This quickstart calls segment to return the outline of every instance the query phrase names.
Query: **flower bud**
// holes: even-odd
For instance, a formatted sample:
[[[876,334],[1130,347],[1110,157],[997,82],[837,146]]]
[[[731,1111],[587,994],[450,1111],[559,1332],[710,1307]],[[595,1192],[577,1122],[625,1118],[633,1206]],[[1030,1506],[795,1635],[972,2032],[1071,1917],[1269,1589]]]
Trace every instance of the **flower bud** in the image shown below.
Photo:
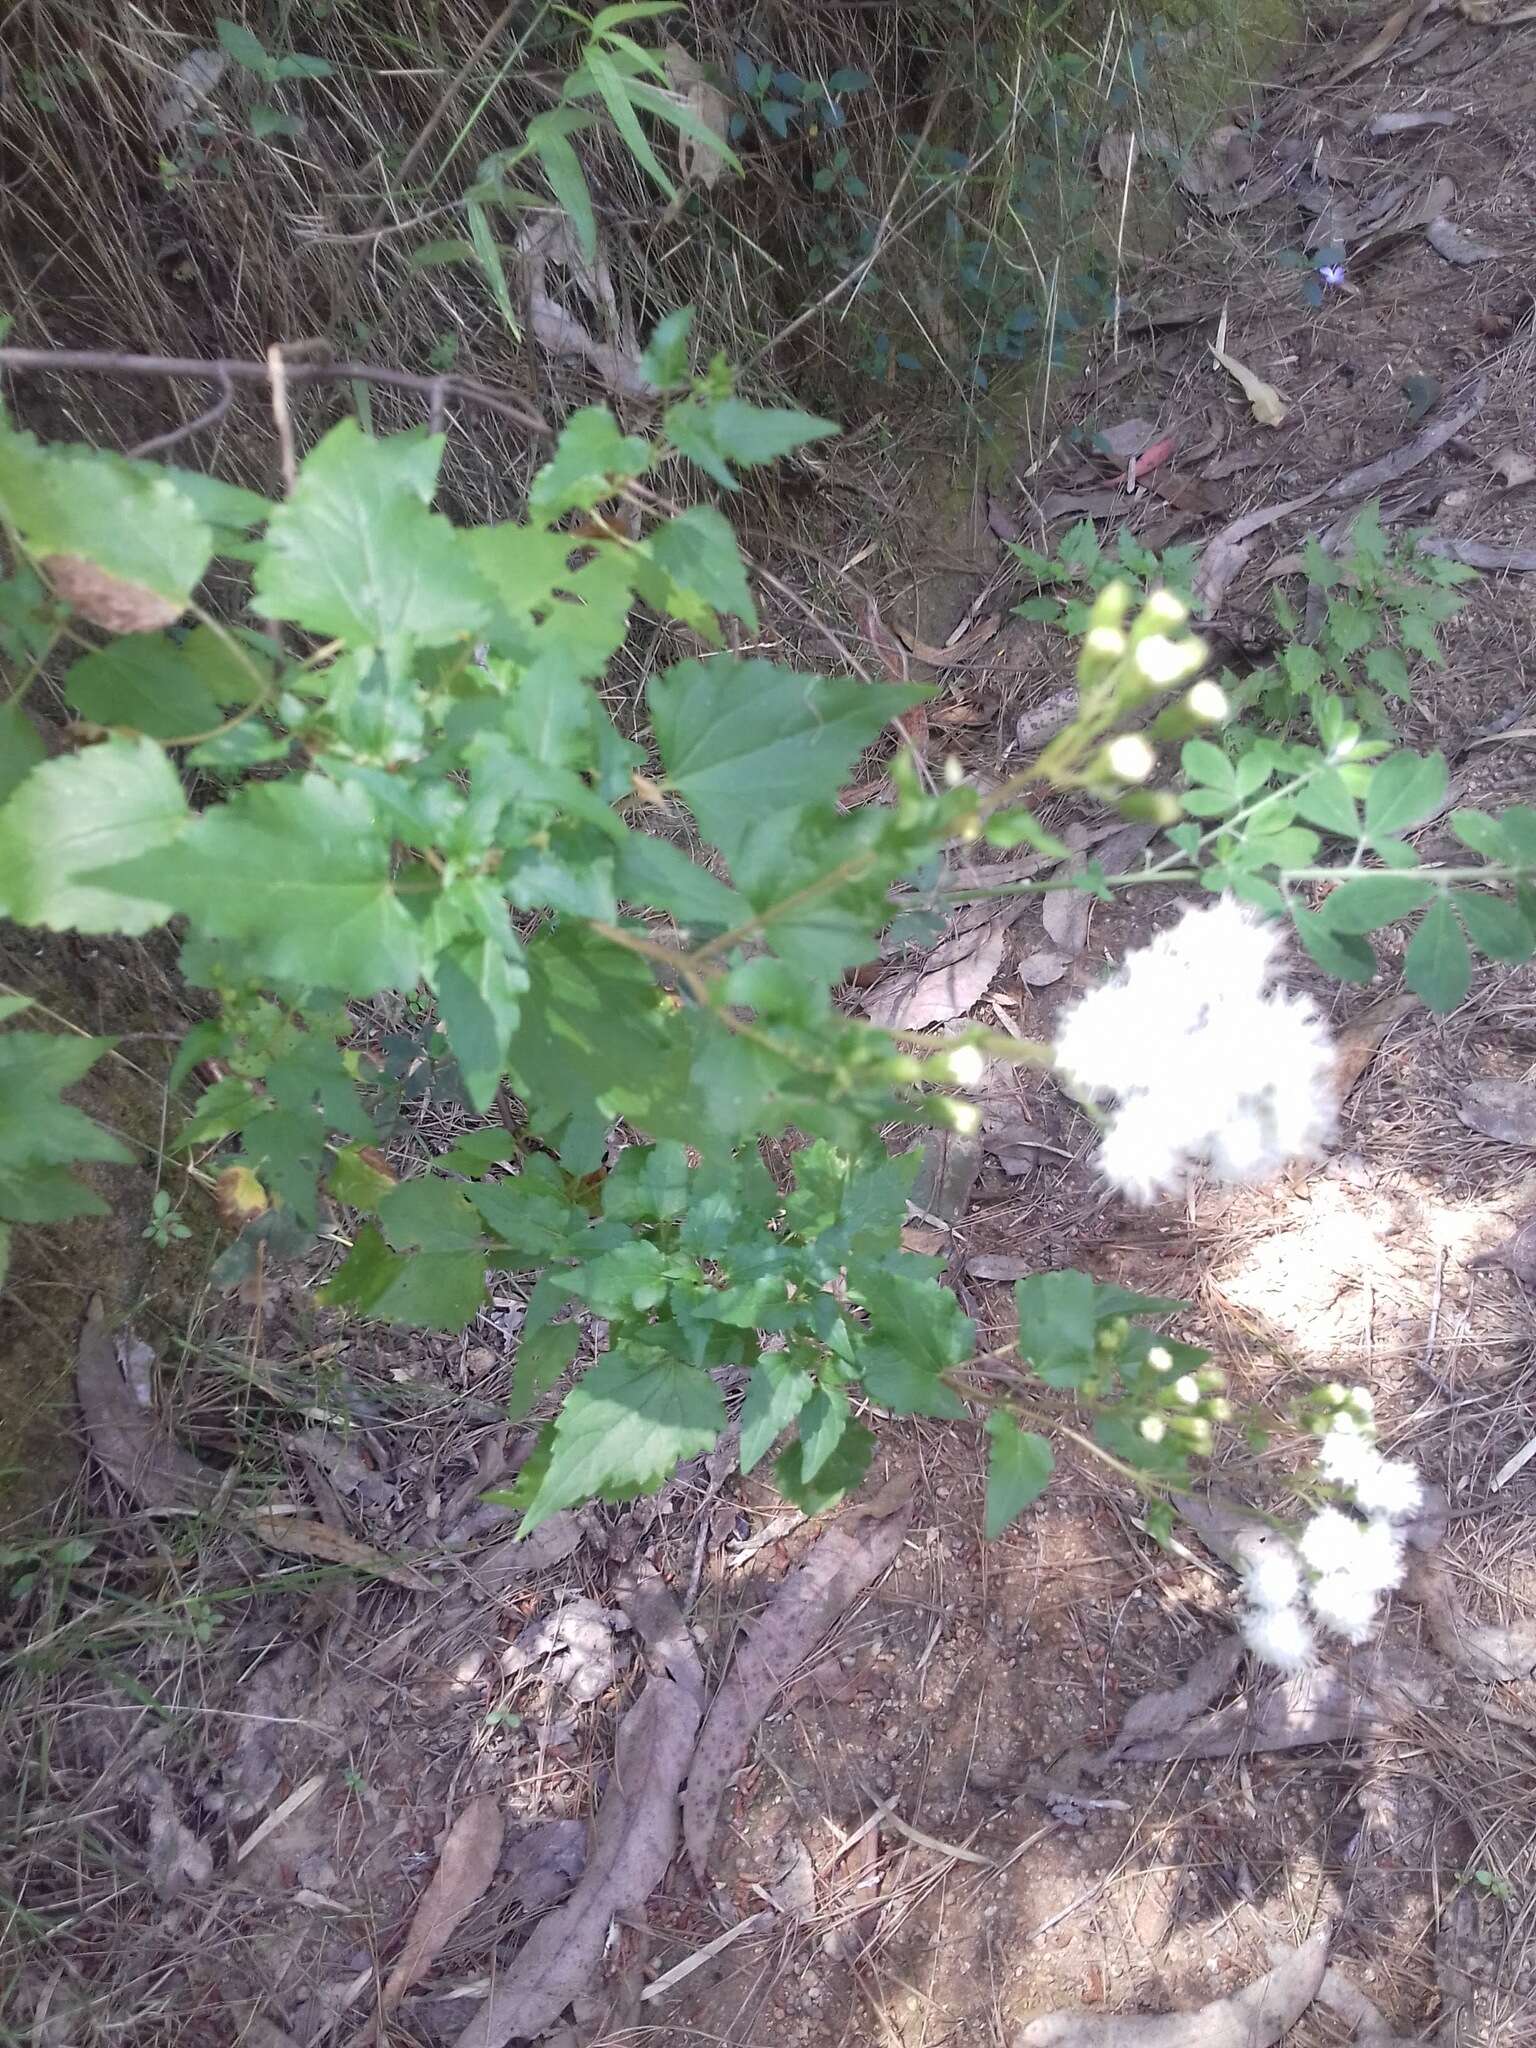
[[[1129,608],[1131,593],[1129,585],[1125,581],[1117,579],[1104,587],[1095,599],[1090,616],[1090,631],[1102,628],[1117,628],[1122,625]]]
[[[1118,814],[1130,822],[1165,828],[1179,822],[1183,814],[1183,808],[1177,796],[1166,790],[1133,789],[1119,796],[1114,804]]]
[[[971,1135],[979,1128],[980,1114],[975,1105],[946,1098],[940,1104],[940,1113],[955,1131],[962,1135]]]
[[[1176,640],[1161,633],[1151,633],[1134,646],[1134,659],[1137,669],[1147,683],[1157,688],[1169,688],[1197,673],[1205,662],[1207,651],[1205,642],[1192,635]]]
[[[1147,1441],[1153,1444],[1161,1443],[1166,1434],[1166,1424],[1162,1417],[1150,1415],[1143,1418],[1139,1426],[1139,1433]]]
[[[1085,635],[1079,652],[1078,677],[1081,685],[1090,686],[1099,682],[1109,675],[1124,657],[1127,650],[1126,636],[1118,627],[1107,625],[1093,625]]]
[[[1194,1374],[1183,1374],[1173,1384],[1172,1393],[1180,1401],[1189,1406],[1197,1406],[1201,1397],[1201,1390]]]
[[[1156,752],[1141,735],[1132,733],[1120,735],[1106,745],[1101,756],[1101,771],[1116,781],[1133,785],[1145,782],[1156,769]]]
[[[1147,1366],[1160,1373],[1171,1369],[1173,1362],[1171,1353],[1163,1345],[1155,1345],[1149,1349],[1146,1358]]]
[[[1225,692],[1215,682],[1203,681],[1193,685],[1185,695],[1183,701],[1191,716],[1203,725],[1213,726],[1223,724],[1230,715],[1230,704]]]
[[[982,1052],[975,1045],[962,1045],[949,1054],[944,1062],[950,1080],[961,1086],[973,1086],[982,1078],[986,1063]]]
[[[947,755],[943,763],[942,774],[945,785],[950,788],[959,787],[965,780],[965,770],[961,761],[955,755]]]

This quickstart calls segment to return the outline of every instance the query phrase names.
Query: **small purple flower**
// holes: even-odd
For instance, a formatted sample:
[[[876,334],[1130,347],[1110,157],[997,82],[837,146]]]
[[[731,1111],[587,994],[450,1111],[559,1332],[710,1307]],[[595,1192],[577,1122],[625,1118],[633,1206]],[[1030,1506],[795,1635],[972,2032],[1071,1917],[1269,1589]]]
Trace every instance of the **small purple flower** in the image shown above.
[[[1318,274],[1323,284],[1331,288],[1340,288],[1346,282],[1346,265],[1342,261],[1319,264]]]

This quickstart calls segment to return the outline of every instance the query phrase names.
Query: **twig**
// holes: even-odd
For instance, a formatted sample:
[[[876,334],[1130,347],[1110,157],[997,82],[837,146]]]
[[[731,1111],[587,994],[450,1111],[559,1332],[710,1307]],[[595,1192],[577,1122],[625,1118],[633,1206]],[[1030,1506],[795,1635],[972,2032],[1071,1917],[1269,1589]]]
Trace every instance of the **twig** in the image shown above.
[[[285,496],[292,497],[297,481],[297,455],[287,397],[287,369],[281,344],[273,342],[267,350],[272,415],[279,445],[280,464]]]
[[[58,350],[0,347],[0,370],[34,370],[147,377],[198,378],[269,385],[272,376],[267,362],[251,359],[178,357],[91,350]],[[287,383],[362,381],[423,394],[429,401],[439,389],[462,401],[496,413],[540,437],[553,438],[554,431],[543,418],[498,391],[462,375],[428,375],[347,360],[336,362],[286,362]]]
[[[221,394],[214,404],[182,426],[152,437],[126,452],[131,459],[140,459],[162,452],[207,427],[218,424],[229,410],[235,394],[232,379],[220,373]]]

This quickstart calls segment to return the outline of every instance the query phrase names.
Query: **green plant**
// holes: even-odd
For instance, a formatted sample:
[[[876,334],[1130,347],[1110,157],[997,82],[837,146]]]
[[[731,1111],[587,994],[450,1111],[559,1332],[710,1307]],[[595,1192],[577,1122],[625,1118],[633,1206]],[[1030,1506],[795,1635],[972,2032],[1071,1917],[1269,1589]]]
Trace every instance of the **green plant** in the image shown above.
[[[1353,523],[1347,552],[1331,557],[1313,536],[1304,543],[1300,561],[1312,589],[1323,595],[1323,609],[1314,635],[1303,640],[1303,621],[1289,598],[1277,587],[1271,595],[1276,618],[1289,639],[1277,661],[1233,688],[1237,707],[1256,713],[1258,726],[1288,727],[1301,708],[1316,708],[1324,694],[1341,693],[1367,731],[1386,737],[1394,732],[1387,701],[1412,702],[1412,659],[1439,666],[1443,660],[1437,629],[1464,608],[1454,589],[1476,573],[1464,566],[1420,551],[1417,534],[1395,542],[1381,529],[1379,501],[1372,500]]]
[[[273,54],[246,24],[219,17],[215,25],[219,49],[238,66],[255,76],[269,91],[283,83],[296,80],[321,81],[332,77],[332,66],[324,58],[296,53]],[[249,118],[251,134],[258,141],[295,138],[303,132],[301,122],[278,107],[264,103],[252,108]]]
[[[1104,585],[1078,658],[1078,714],[1035,760],[985,796],[959,778],[930,792],[898,751],[889,805],[840,811],[836,796],[855,761],[923,691],[801,674],[721,650],[726,617],[757,627],[752,588],[728,521],[711,503],[678,510],[658,487],[662,465],[687,466],[719,487],[832,431],[818,419],[744,401],[723,362],[693,374],[685,312],[651,336],[644,373],[666,400],[652,435],[626,434],[600,406],[573,415],[531,484],[526,519],[458,528],[431,508],[442,438],[417,431],[374,440],[345,418],[310,449],[280,506],[189,472],[0,430],[0,510],[10,554],[0,912],[46,931],[141,933],[177,921],[182,974],[212,1001],[176,1056],[171,1087],[216,1060],[180,1134],[243,1229],[215,1268],[221,1283],[329,1237],[346,1250],[319,1295],[333,1309],[429,1329],[460,1329],[486,1304],[488,1268],[527,1276],[511,1415],[543,1409],[600,1318],[607,1345],[577,1376],[512,1490],[526,1527],[572,1502],[639,1493],[715,1442],[727,1414],[715,1368],[746,1369],[741,1458],[750,1467],[779,1443],[777,1482],[806,1508],[826,1506],[863,1475],[874,1439],[860,1412],[986,1417],[994,1528],[1041,1490],[1051,1466],[1043,1425],[1068,1426],[974,1356],[974,1326],[900,1234],[917,1158],[885,1154],[889,1123],[975,1125],[964,1090],[991,1057],[1051,1062],[1053,1049],[973,1029],[947,1041],[882,1033],[840,1013],[833,992],[894,916],[942,903],[935,861],[953,841],[1063,851],[1030,808],[1040,791],[1072,791],[1167,828],[1169,851],[1133,874],[1066,877],[1101,894],[1154,879],[1237,893],[1289,917],[1330,972],[1359,973],[1373,921],[1426,905],[1408,973],[1439,1007],[1465,986],[1445,927],[1505,959],[1536,951],[1536,811],[1452,816],[1477,865],[1425,867],[1404,835],[1440,804],[1445,764],[1367,740],[1333,697],[1319,705],[1317,745],[1269,741],[1234,760],[1206,738],[1226,713],[1175,597]],[[1022,1345],[1043,1388],[1093,1415],[1092,1446],[1156,1493],[1179,1485],[1223,1417],[1210,1366],[1131,1323],[1176,1308],[1057,1274],[1021,1286]],[[79,1196],[64,1163],[118,1145],[69,1109],[37,1114],[36,1088],[0,1124],[13,1216],[42,1221]],[[618,730],[598,689],[640,603],[715,649],[650,677],[640,741]],[[424,1073],[491,1119],[398,1183],[382,1150],[413,1078]],[[62,641],[74,651],[56,686],[92,742],[46,759],[23,706]],[[95,1042],[9,1032],[0,1043],[67,1086],[95,1054]],[[268,631],[214,615],[195,596],[214,557],[250,567],[248,610]],[[1151,786],[1162,746],[1185,736],[1186,793]],[[777,1174],[758,1146],[803,1138]],[[1181,1365],[1164,1391],[1153,1349]]]
[[[1053,624],[1074,638],[1088,631],[1096,599],[1111,583],[1127,582],[1143,593],[1160,587],[1188,601],[1196,546],[1172,547],[1160,555],[1140,545],[1125,527],[1118,532],[1113,553],[1105,550],[1093,521],[1084,519],[1064,533],[1054,556],[1046,557],[1020,543],[1010,543],[1010,551],[1022,567],[1035,578],[1040,591],[1014,608],[1015,617]],[[1085,592],[1083,596],[1058,595],[1075,587]]]
[[[173,1242],[190,1239],[191,1232],[172,1205],[171,1198],[165,1189],[155,1191],[152,1201],[150,1217],[141,1235],[160,1249],[168,1249]]]
[[[1470,1882],[1485,1896],[1507,1906],[1512,1903],[1513,1891],[1508,1880],[1488,1867],[1462,1872],[1462,1883]]]

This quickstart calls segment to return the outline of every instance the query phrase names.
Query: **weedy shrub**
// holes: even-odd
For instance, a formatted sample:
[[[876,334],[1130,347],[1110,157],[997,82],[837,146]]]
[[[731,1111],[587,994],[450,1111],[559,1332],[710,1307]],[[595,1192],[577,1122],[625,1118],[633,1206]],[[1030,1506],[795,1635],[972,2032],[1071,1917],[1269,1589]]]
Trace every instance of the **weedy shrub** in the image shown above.
[[[1444,801],[1446,764],[1367,737],[1335,696],[1318,700],[1314,739],[1217,744],[1227,708],[1173,594],[1103,587],[1080,645],[1075,720],[1003,786],[983,794],[958,773],[929,790],[900,750],[888,759],[893,801],[843,812],[836,799],[855,762],[924,691],[799,673],[723,650],[727,620],[757,625],[751,583],[728,520],[715,504],[673,505],[662,472],[734,495],[741,475],[830,433],[825,421],[744,401],[721,362],[693,371],[686,312],[662,322],[644,353],[647,378],[667,397],[654,433],[626,433],[602,406],[575,414],[534,476],[524,518],[456,526],[432,507],[443,440],[422,430],[376,439],[345,418],[309,450],[281,504],[184,469],[0,431],[7,695],[0,721],[0,912],[45,932],[179,933],[181,973],[212,1012],[186,1034],[170,1079],[178,1095],[213,1064],[176,1137],[237,1236],[217,1264],[221,1283],[326,1242],[345,1253],[317,1292],[333,1310],[422,1328],[461,1329],[486,1305],[488,1270],[522,1275],[526,1299],[510,1407],[517,1418],[544,1404],[600,1318],[607,1344],[577,1373],[514,1489],[525,1528],[572,1502],[629,1498],[716,1442],[727,1417],[717,1369],[745,1369],[740,1458],[748,1469],[777,1448],[776,1483],[807,1510],[827,1506],[863,1475],[878,1414],[984,1418],[994,1534],[1046,1485],[1052,1456],[1043,1425],[1065,1428],[1157,1497],[1181,1485],[1231,1414],[1207,1354],[1146,1327],[1179,1307],[1059,1272],[1019,1284],[1020,1345],[1036,1387],[994,1373],[956,1299],[900,1237],[917,1156],[888,1157],[879,1133],[892,1121],[975,1126],[971,1089],[993,1058],[1052,1064],[1102,1124],[1102,1169],[1134,1196],[1179,1187],[1196,1169],[1246,1179],[1322,1142],[1332,1124],[1331,1047],[1313,1005],[1275,984],[1284,919],[1331,974],[1368,975],[1371,930],[1422,912],[1404,970],[1429,1003],[1447,1009],[1466,991],[1470,940],[1496,960],[1536,951],[1536,811],[1452,812],[1467,863],[1425,864],[1407,835]],[[1069,790],[1164,828],[1157,852],[1135,874],[1073,878],[1103,896],[1154,880],[1190,885],[1197,907],[1064,1015],[1054,1047],[968,1029],[947,1040],[877,1031],[842,1014],[835,993],[897,911],[949,898],[934,865],[955,844],[1056,846],[1032,803]],[[61,1098],[105,1044],[34,1027],[10,991],[0,1041],[0,1236],[96,1207],[71,1164],[127,1151]],[[481,1122],[422,1172],[397,1180],[382,1147],[416,1048],[437,1044]],[[651,676],[640,742],[616,729],[597,690],[640,604],[716,649]],[[355,1007],[386,994],[402,1024],[394,1080],[358,1035]],[[1367,1426],[1356,1399],[1319,1394],[1283,1421],[1302,1437]],[[49,755],[30,710],[59,650],[70,744]],[[761,1144],[797,1144],[776,1176]],[[219,576],[222,617],[198,592]]]

